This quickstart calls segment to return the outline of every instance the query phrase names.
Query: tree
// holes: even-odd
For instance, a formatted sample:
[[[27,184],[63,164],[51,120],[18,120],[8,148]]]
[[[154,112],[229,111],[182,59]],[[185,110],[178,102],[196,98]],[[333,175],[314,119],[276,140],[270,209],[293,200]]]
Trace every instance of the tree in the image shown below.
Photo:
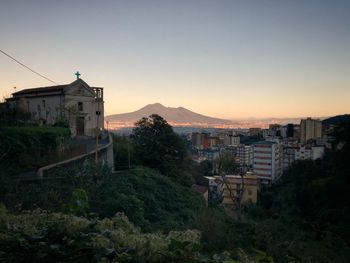
[[[244,179],[243,174],[240,174],[241,178],[241,189],[232,189],[231,185],[228,178],[225,176],[228,174],[234,174],[238,172],[238,167],[236,163],[235,159],[232,154],[231,154],[227,152],[222,154],[221,154],[219,158],[215,160],[216,162],[216,167],[224,185],[228,192],[229,196],[232,201],[233,205],[234,203],[233,210],[235,212],[237,212],[237,218],[239,219],[241,218],[242,204],[242,200],[245,189]]]
[[[130,161],[134,159],[133,156],[133,150],[130,144],[130,139],[128,136],[124,136],[114,135],[113,137],[113,141],[114,159],[115,169],[118,170],[129,169],[132,164]]]
[[[166,175],[173,174],[174,169],[177,169],[183,165],[186,155],[186,150],[185,145],[181,138],[175,133],[170,125],[159,115],[154,114],[145,119],[145,117],[135,123],[135,127],[131,136],[136,160],[139,164],[154,168]]]
[[[220,154],[220,155],[215,161],[215,170],[220,174],[235,174],[237,171],[238,167],[234,157],[231,153],[227,152],[222,153],[224,154]]]

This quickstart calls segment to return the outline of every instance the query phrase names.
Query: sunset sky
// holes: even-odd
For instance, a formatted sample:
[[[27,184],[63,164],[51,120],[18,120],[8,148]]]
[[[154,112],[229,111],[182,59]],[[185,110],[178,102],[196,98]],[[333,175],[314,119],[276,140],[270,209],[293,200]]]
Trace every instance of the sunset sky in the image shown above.
[[[147,104],[158,102],[171,107],[182,106],[196,112],[210,116],[233,119],[241,118],[321,116],[350,113],[350,1],[334,0],[241,0],[172,0],[77,1],[3,0],[0,6],[0,49],[61,85],[75,81],[75,71],[80,70],[82,79],[92,86],[105,87],[105,115],[137,110]],[[53,85],[46,80],[32,73],[0,53],[0,97],[10,95],[17,86],[17,91],[26,88]]]

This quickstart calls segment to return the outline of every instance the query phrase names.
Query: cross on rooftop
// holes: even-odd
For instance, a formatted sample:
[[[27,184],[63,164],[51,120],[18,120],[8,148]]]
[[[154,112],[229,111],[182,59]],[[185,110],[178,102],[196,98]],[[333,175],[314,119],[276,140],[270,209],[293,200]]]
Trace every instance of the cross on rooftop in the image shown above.
[[[80,74],[78,70],[75,74],[77,77],[77,79],[79,79],[81,74]]]

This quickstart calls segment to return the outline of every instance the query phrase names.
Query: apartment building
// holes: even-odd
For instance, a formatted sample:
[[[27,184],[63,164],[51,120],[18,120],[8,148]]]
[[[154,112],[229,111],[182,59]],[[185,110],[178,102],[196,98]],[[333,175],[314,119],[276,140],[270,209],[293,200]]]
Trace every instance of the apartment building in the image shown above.
[[[274,141],[261,141],[253,144],[253,171],[254,173],[262,184],[269,184],[279,179],[282,173],[282,152],[281,143]]]

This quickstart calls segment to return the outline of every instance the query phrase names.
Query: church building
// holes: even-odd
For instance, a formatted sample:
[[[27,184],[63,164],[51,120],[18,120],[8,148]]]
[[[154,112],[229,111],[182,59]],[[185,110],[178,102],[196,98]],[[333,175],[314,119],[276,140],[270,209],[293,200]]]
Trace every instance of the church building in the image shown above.
[[[79,136],[96,136],[96,126],[100,130],[104,128],[104,111],[103,88],[99,87],[91,87],[77,75],[77,80],[69,84],[45,87],[32,88],[21,90],[12,94],[12,98],[6,100],[11,106],[30,114],[31,121],[42,125],[53,125],[61,123],[66,124],[70,128],[72,137]]]

